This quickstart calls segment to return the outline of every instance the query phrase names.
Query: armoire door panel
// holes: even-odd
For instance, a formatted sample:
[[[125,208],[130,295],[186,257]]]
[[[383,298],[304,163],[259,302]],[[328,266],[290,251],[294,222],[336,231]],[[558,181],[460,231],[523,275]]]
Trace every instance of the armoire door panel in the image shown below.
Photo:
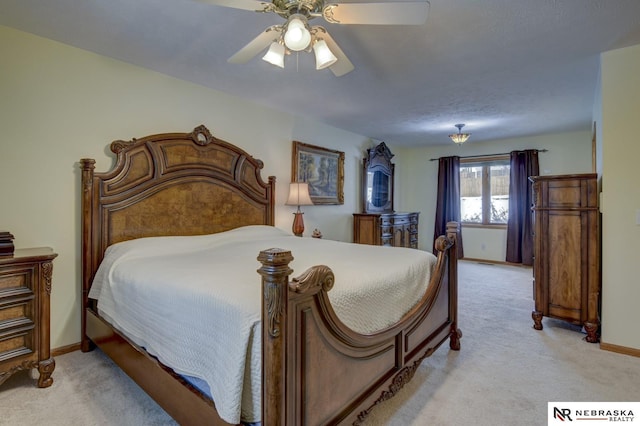
[[[581,248],[581,218],[579,213],[571,212],[560,214],[550,211],[548,223],[548,243],[549,298],[548,302],[552,305],[562,306],[572,310],[579,310],[581,305],[582,283]],[[579,316],[575,319],[580,320]]]
[[[548,208],[565,208],[580,207],[581,203],[581,187],[579,183],[569,183],[561,182],[563,183],[550,184],[548,190]]]

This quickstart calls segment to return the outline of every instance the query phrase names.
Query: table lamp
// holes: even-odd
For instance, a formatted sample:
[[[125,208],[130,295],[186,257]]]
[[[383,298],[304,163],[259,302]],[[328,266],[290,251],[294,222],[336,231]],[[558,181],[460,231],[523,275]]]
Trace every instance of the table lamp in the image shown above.
[[[300,205],[314,205],[309,194],[309,188],[307,183],[297,182],[292,182],[290,185],[289,196],[286,205],[293,205],[297,206],[297,211],[293,213],[294,217],[292,228],[294,235],[301,237],[304,230],[303,214],[300,209]]]

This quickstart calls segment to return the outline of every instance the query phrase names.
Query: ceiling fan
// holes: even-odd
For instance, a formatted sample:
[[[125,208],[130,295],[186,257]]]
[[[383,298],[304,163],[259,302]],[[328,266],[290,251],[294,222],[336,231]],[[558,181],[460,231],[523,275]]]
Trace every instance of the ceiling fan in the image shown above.
[[[354,66],[323,26],[309,26],[309,20],[321,17],[327,22],[337,24],[402,25],[421,25],[426,22],[429,5],[427,0],[404,1],[377,3],[353,3],[325,2],[325,0],[273,0],[269,2],[257,0],[198,0],[202,2],[220,6],[265,13],[276,13],[287,21],[283,24],[270,26],[227,60],[231,63],[245,63],[269,47],[269,49],[262,59],[284,69],[284,55],[292,52],[305,51],[310,53],[313,49],[316,59],[316,69],[328,68],[337,76],[341,76],[353,70]]]

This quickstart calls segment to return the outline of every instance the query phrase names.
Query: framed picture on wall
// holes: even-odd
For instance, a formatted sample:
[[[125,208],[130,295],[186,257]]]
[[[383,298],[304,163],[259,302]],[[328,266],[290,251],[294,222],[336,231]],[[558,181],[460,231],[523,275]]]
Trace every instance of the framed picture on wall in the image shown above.
[[[310,196],[314,204],[344,204],[344,152],[324,148],[295,141],[293,141],[292,158],[292,182],[304,182],[308,183]]]

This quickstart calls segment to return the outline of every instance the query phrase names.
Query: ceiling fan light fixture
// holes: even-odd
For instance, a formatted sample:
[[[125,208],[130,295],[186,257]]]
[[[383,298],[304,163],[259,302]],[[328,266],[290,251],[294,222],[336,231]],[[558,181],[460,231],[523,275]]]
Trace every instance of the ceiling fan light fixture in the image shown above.
[[[329,48],[324,40],[320,39],[314,43],[313,48],[315,54],[316,64],[316,69],[319,70],[326,68],[334,64],[337,60],[336,56],[333,53]]]
[[[287,48],[293,51],[300,51],[306,49],[309,45],[311,41],[311,35],[306,23],[306,18],[302,15],[292,15],[288,22],[286,31],[284,35],[284,42]]]
[[[461,133],[461,129],[466,125],[464,124],[457,124],[454,126],[458,128],[458,133],[450,134],[449,136],[452,141],[457,144],[461,144],[465,142],[469,139],[470,135],[470,133]]]
[[[286,54],[302,51],[311,53],[315,41],[320,39],[317,35],[322,34],[336,60],[331,66],[332,59],[316,61],[317,70],[328,67],[337,78],[354,70],[354,66],[339,46],[322,26],[309,26],[310,19],[323,18],[327,23],[340,24],[388,25],[423,25],[426,21],[430,4],[428,0],[397,0],[368,3],[359,1],[353,2],[346,0],[284,0],[198,0],[220,6],[263,13],[274,13],[287,21],[283,24],[271,25],[231,57],[227,62],[234,63],[245,63],[261,52],[276,39],[285,46]],[[277,66],[282,66],[278,60]]]
[[[265,61],[270,63],[281,68],[284,68],[284,63],[285,47],[281,44],[277,42],[272,42],[269,49],[262,59]]]

